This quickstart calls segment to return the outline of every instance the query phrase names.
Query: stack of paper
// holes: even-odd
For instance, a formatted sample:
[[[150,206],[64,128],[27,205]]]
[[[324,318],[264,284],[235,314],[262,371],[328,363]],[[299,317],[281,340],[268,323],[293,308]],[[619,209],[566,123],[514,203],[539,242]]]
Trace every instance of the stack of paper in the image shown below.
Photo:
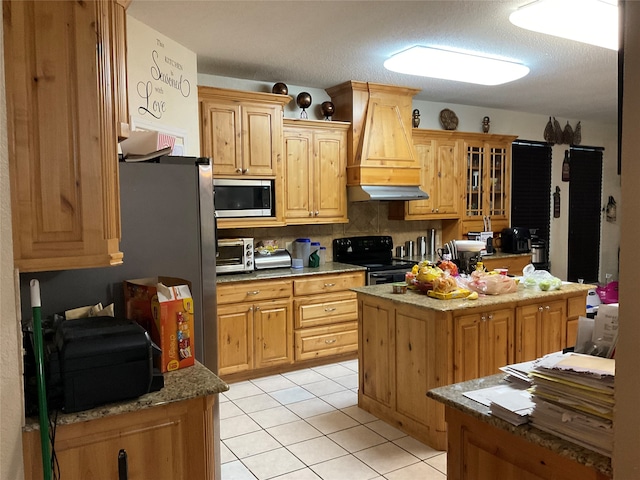
[[[533,406],[531,395],[527,390],[528,385],[516,384],[504,384],[477,390],[466,392],[463,395],[490,408],[491,414],[511,423],[514,425],[521,425],[527,422]]]
[[[520,363],[508,365],[499,369],[507,374],[505,380],[515,383],[523,385],[530,386],[532,382],[532,378],[528,375],[533,369],[535,365],[535,361],[529,361]]]
[[[572,353],[555,353],[544,357],[536,362],[535,367],[530,373],[534,384],[531,389],[532,399],[535,405],[530,416],[531,423],[538,428],[611,457],[613,442],[613,424],[615,365],[615,360],[588,355]]]

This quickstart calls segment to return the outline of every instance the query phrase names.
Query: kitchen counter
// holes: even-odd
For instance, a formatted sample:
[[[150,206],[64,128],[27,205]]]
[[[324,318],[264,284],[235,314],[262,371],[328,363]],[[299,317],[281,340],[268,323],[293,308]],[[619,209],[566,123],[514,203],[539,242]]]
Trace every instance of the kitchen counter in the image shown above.
[[[88,410],[66,414],[62,413],[57,416],[56,425],[72,424],[141,410],[199,397],[220,393],[228,390],[229,386],[203,365],[197,361],[193,366],[170,372],[164,373],[164,387],[160,390],[126,401],[108,404]],[[27,417],[23,428],[25,432],[39,429],[38,417]]]
[[[438,300],[418,291],[410,290],[404,294],[393,294],[391,285],[386,284],[352,288],[358,297],[359,379],[358,402],[360,407],[435,449],[447,449],[447,429],[443,405],[427,397],[427,392],[431,389],[498,373],[501,366],[534,359],[566,347],[568,339],[573,342],[579,316],[586,316],[586,298],[590,285],[568,283],[554,291],[544,291],[519,285],[516,293],[490,296],[481,295],[477,300]]]
[[[528,457],[537,460],[539,456],[543,455],[548,469],[552,467],[552,462],[548,457],[559,456],[591,469],[607,478],[612,477],[612,470],[611,459],[602,455],[529,425],[515,426],[489,414],[489,408],[464,396],[464,392],[490,387],[503,383],[504,374],[494,375],[433,389],[428,392],[429,397],[445,405],[447,422],[458,412],[477,420],[489,427],[495,428],[504,434],[515,437],[510,442],[499,442],[489,430],[483,437],[495,447],[494,455],[501,455],[500,450],[508,450],[513,447],[514,442],[526,450],[518,449],[516,456],[516,463],[526,463]],[[449,459],[462,459],[462,452],[453,452],[459,445],[451,439],[458,438],[449,423]],[[461,465],[455,464],[448,467],[449,478],[460,478],[457,473],[461,469]],[[572,478],[592,478],[582,474],[576,475]],[[470,419],[462,417],[465,422],[470,422]],[[497,475],[492,478],[506,478]],[[542,468],[538,464],[535,468]],[[524,444],[520,439],[527,441]],[[529,456],[529,448],[532,449]]]
[[[361,271],[365,271],[366,267],[335,262],[329,262],[316,268],[312,268],[304,267],[300,269],[286,268],[278,268],[252,271],[254,272],[231,274],[218,274],[216,277],[217,283],[222,283],[246,281],[272,279],[284,279],[303,276]]]
[[[406,294],[393,294],[391,285],[384,284],[353,288],[352,290],[364,295],[369,295],[393,301],[393,302],[435,310],[442,312],[484,307],[497,306],[505,303],[534,301],[538,299],[545,300],[560,299],[569,295],[572,296],[582,292],[586,295],[589,290],[595,288],[594,285],[571,283],[564,283],[560,289],[549,291],[543,291],[537,288],[528,288],[521,284],[518,285],[518,291],[510,294],[494,295],[480,295],[477,300],[460,299],[444,300],[434,299],[419,291],[408,289]]]

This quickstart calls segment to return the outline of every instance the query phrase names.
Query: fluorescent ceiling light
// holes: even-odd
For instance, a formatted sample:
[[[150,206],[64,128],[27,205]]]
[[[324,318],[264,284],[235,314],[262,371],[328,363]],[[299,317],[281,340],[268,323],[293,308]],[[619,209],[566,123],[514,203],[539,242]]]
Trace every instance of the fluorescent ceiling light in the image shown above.
[[[618,35],[618,9],[616,0],[539,0],[521,7],[510,15],[509,19],[512,24],[529,30],[590,44],[618,51],[619,42]]]
[[[391,57],[384,62],[384,66],[389,70],[401,73],[485,85],[498,85],[519,79],[528,74],[530,68],[518,63],[482,56],[478,54],[420,46],[414,46]]]

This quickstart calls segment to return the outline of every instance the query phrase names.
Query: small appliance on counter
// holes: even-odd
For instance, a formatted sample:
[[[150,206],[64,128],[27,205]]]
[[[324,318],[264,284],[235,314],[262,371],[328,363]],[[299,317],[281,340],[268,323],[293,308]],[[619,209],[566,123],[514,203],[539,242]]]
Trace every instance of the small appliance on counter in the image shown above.
[[[515,227],[504,228],[501,233],[501,248],[504,253],[529,253],[531,250],[531,237],[529,228]]]
[[[254,268],[254,238],[220,238],[217,243],[216,262],[216,274],[229,273],[253,272]]]
[[[164,384],[162,374],[153,368],[153,354],[159,350],[151,340],[147,332],[135,321],[110,317],[91,317],[60,321],[54,326],[49,328],[45,338],[47,385],[50,407],[61,408],[67,413],[85,410],[104,404],[135,398],[154,390],[159,390]],[[31,332],[27,326],[25,333],[25,396],[29,404],[30,394],[28,388],[29,368],[32,349]]]
[[[276,268],[291,268],[292,264],[292,258],[290,253],[285,249],[277,249],[272,252],[264,253],[256,252],[254,257],[255,269],[260,270]]]

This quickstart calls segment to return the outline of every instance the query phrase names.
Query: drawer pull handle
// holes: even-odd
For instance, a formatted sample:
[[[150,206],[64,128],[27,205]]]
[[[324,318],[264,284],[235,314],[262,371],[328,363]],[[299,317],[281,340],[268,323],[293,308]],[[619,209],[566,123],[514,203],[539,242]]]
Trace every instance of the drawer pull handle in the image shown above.
[[[333,283],[326,283],[325,282],[324,287],[333,287],[337,284]]]
[[[326,309],[325,307],[325,312],[332,312],[336,310],[336,308],[334,307],[327,307]]]
[[[338,340],[336,339],[332,339],[328,340],[325,340],[325,343],[328,344],[332,344],[336,342]]]
[[[255,290],[257,291],[249,291],[248,290],[247,295],[258,295],[260,292],[260,290]]]

